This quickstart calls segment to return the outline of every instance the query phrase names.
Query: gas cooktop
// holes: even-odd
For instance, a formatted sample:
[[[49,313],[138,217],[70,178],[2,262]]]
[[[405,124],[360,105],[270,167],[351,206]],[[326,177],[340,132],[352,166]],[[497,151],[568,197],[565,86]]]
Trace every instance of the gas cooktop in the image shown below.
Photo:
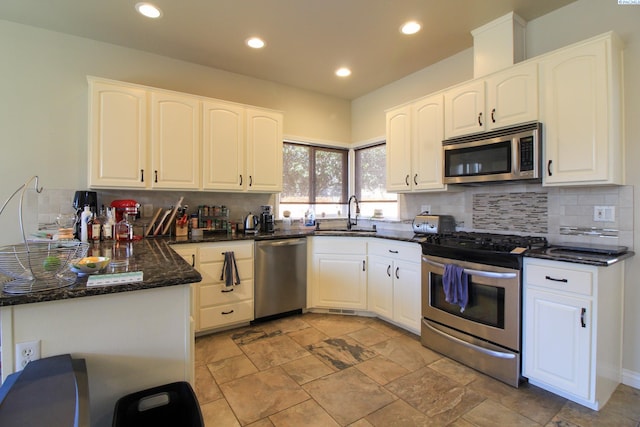
[[[547,247],[548,243],[546,237],[470,232],[455,232],[444,234],[429,234],[421,236],[422,254],[458,260],[518,269],[522,268],[522,254],[530,249]]]

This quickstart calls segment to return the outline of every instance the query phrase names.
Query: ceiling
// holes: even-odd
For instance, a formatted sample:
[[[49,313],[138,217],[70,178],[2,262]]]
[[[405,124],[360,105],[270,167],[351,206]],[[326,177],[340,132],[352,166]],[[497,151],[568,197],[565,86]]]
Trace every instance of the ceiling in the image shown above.
[[[473,46],[473,41],[470,31],[512,11],[528,22],[576,0],[180,0],[148,0],[162,9],[164,15],[156,21],[138,15],[133,6],[140,0],[1,0],[0,5],[0,19],[21,23],[132,48],[257,78],[272,81],[345,99],[356,98]],[[422,23],[423,30],[412,36],[401,35],[398,27],[407,20],[417,20]],[[265,39],[267,46],[260,50],[249,49],[244,43],[249,36],[259,36]],[[340,66],[349,66],[353,72],[348,78],[337,78],[333,72]]]

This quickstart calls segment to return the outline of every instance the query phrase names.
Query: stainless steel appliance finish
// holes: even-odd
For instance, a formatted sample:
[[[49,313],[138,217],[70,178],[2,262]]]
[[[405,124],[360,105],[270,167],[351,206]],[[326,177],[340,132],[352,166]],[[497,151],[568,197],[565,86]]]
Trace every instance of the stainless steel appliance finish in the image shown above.
[[[450,233],[455,231],[455,221],[453,217],[449,215],[431,215],[424,212],[415,217],[413,223],[413,232],[421,234]]]
[[[423,255],[422,272],[422,308],[423,320],[421,334],[421,340],[424,345],[507,383],[517,388],[520,376],[521,290],[520,270],[516,270]],[[459,307],[445,302],[442,280],[445,264],[454,263],[462,267],[469,276],[469,304],[463,313]]]
[[[254,298],[255,320],[273,317],[290,312],[299,312],[306,307],[306,265],[307,251],[306,238],[293,238],[291,239],[281,239],[257,241],[255,245],[255,265]]]
[[[450,184],[458,184],[488,182],[530,180],[541,181],[542,144],[541,140],[542,126],[539,122],[475,135],[455,138],[443,141],[444,169],[444,182]]]
[[[547,246],[546,238],[538,237],[459,232],[450,234],[426,235],[422,242],[422,316],[421,341],[423,345],[450,357],[515,387],[519,385],[521,368],[521,333],[522,253],[533,247]],[[463,268],[469,279],[468,292],[469,299],[465,310],[461,311],[459,306],[446,302],[443,284],[444,269],[447,264],[454,264]]]
[[[259,220],[258,216],[254,215],[250,212],[249,212],[245,218],[244,221],[244,230],[245,234],[255,234],[259,232]]]

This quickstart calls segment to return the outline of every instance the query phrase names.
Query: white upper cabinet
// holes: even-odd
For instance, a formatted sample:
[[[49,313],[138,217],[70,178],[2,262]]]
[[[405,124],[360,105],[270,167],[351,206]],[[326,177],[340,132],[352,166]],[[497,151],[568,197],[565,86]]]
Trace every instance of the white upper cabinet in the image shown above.
[[[545,161],[546,173],[543,180],[544,185],[624,184],[622,121],[622,47],[617,37],[612,32],[555,52],[540,60],[540,77],[543,132],[545,140]]]
[[[208,190],[220,191],[276,193],[282,190],[283,116],[280,112],[223,101],[114,81],[89,77],[90,107],[89,186],[93,188],[132,188]]]
[[[120,187],[129,188],[145,188],[151,177],[147,161],[147,93],[143,89],[95,81],[89,77],[90,112],[89,117],[89,174],[88,181],[89,187],[98,188]]]
[[[386,148],[387,152],[387,190],[395,192],[422,191],[441,191],[446,190],[446,186],[443,182],[442,163],[442,142],[444,138],[443,123],[443,99],[441,94],[437,94],[419,100],[411,104],[388,111],[386,116],[387,124]]]
[[[241,191],[245,188],[242,181],[245,160],[244,125],[245,107],[235,104],[211,101],[204,101],[203,106],[203,160],[202,164],[203,176],[203,188],[207,189],[231,191]]]
[[[538,87],[537,64],[533,62],[527,62],[496,73],[482,79],[478,79],[453,88],[445,92],[445,137],[448,138],[487,131],[537,120],[538,116]]]
[[[444,136],[444,122],[443,99],[442,93],[419,100],[412,105],[412,134],[411,153],[412,176],[411,182],[413,191],[439,191],[446,190],[447,186],[443,182],[443,166],[442,143]]]
[[[246,113],[246,172],[243,178],[245,187],[248,191],[274,193],[282,191],[283,181],[283,130],[282,125],[283,121],[282,114],[277,112],[255,108],[247,108]]]
[[[151,188],[166,189],[194,189],[200,187],[200,148],[201,144],[200,131],[200,101],[197,97],[166,92],[151,92],[151,139],[152,171],[153,175],[150,180]]]
[[[411,175],[411,107],[407,105],[386,112],[386,185],[387,191],[397,191],[399,192],[410,191],[411,187],[410,179]]]
[[[487,130],[491,130],[538,120],[539,115],[538,104],[538,67],[536,62],[530,62],[514,66],[505,71],[494,74],[486,79]]]
[[[450,138],[463,135],[481,132],[486,129],[485,102],[485,84],[484,80],[475,80],[468,83],[449,90],[445,93],[445,137]]]

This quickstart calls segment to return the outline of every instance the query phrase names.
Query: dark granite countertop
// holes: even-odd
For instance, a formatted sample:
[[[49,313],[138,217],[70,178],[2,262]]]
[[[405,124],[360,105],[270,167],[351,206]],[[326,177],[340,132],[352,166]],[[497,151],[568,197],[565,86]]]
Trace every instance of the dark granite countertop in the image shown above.
[[[76,280],[72,285],[52,290],[15,295],[4,293],[0,293],[0,307],[22,304],[26,304],[124,292],[179,285],[202,281],[200,274],[170,248],[168,239],[145,239],[125,244],[118,248],[110,243],[103,243],[92,246],[89,250],[89,255],[99,256],[104,255],[110,255],[118,251],[125,252],[129,271],[143,271],[143,281],[127,284],[87,287],[86,285],[88,276],[78,276]]]
[[[544,248],[528,250],[524,255],[526,257],[545,259],[555,261],[560,261],[579,264],[590,265],[600,267],[606,267],[636,255],[631,250],[619,255],[611,255],[575,252],[567,251],[566,252],[553,250],[555,248],[551,247],[549,248]]]
[[[140,290],[198,282],[202,280],[201,275],[171,249],[171,245],[190,243],[200,243],[251,240],[255,241],[315,236],[316,232],[312,229],[294,229],[289,231],[278,231],[267,234],[248,234],[206,233],[200,239],[180,238],[149,238],[127,244],[122,249],[127,252],[129,271],[143,271],[144,277],[143,281],[134,283],[91,287],[86,286],[87,276],[79,276],[72,285],[53,290],[16,295],[4,293],[0,293],[0,307],[22,304],[26,304]],[[419,243],[414,237],[413,231],[379,230],[375,232],[349,232],[345,230],[321,230],[322,236],[352,237],[369,237]],[[90,247],[88,255],[112,257],[117,249],[113,243],[103,243]]]
[[[229,234],[225,233],[205,233],[202,238],[192,239],[186,237],[182,238],[171,238],[170,244],[196,243],[217,242],[245,240],[253,240],[257,241],[304,237],[311,236],[359,237],[371,237],[401,241],[420,243],[420,237],[416,238],[414,233],[410,231],[389,230],[379,229],[377,231],[369,230],[360,230],[356,232],[352,232],[345,230],[320,230],[319,232],[313,229],[293,229],[288,231],[278,230],[273,233],[244,234],[244,233]]]

